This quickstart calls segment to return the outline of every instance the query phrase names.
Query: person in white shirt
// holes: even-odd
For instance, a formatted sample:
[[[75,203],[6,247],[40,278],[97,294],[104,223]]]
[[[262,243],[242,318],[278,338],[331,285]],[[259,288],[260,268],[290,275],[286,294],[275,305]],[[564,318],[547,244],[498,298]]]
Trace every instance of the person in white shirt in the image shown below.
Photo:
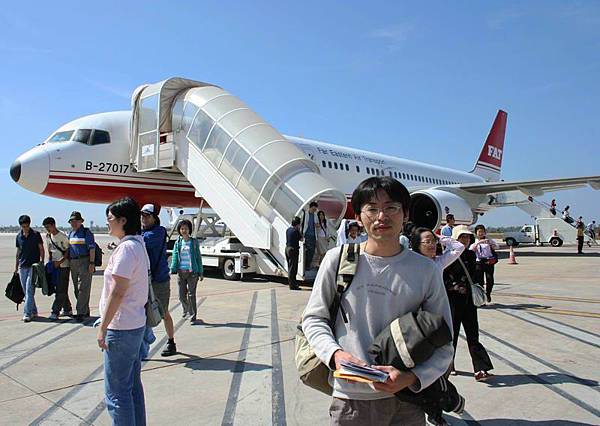
[[[477,258],[476,269],[478,276],[476,281],[483,285],[485,277],[485,285],[487,302],[491,303],[491,295],[494,284],[494,266],[498,259],[494,251],[498,249],[498,244],[492,239],[487,238],[486,233],[486,229],[484,225],[480,224],[475,227],[475,230],[477,240],[469,247],[471,251],[475,252]]]
[[[346,316],[338,312],[336,318],[330,318],[329,310],[336,293],[336,274],[341,247],[327,253],[317,274],[309,301],[303,316],[302,328],[317,357],[333,370],[340,368],[342,362],[352,362],[364,365],[370,363],[368,349],[376,336],[394,320],[421,307],[425,310],[442,316],[448,324],[452,324],[449,303],[439,270],[428,259],[402,247],[399,237],[409,212],[410,196],[404,185],[391,177],[372,177],[359,184],[352,196],[352,205],[357,221],[365,227],[369,238],[361,246],[356,273],[351,284],[344,293],[341,302]],[[330,408],[330,425],[360,425],[370,424],[385,425],[425,425],[425,416],[422,408],[402,401],[393,394],[407,387],[416,393],[427,387],[444,374],[450,364],[453,354],[453,344],[449,343],[435,350],[431,358],[407,371],[400,371],[391,366],[373,366],[388,373],[390,378],[384,383],[369,384],[348,381],[330,377],[333,388],[333,398]]]
[[[49,254],[49,260],[54,263],[54,267],[59,269],[59,274],[55,292],[55,299],[52,305],[51,312],[49,319],[53,321],[58,320],[62,308],[64,316],[73,316],[71,301],[70,303],[68,292],[70,270],[68,257],[69,245],[69,239],[66,234],[62,232],[56,227],[56,223],[54,217],[46,217],[42,223],[47,232],[46,239],[46,244]]]
[[[446,226],[442,227],[440,232],[442,236],[450,237],[452,236],[452,232],[453,228],[455,225],[455,218],[453,214],[447,214],[446,217]]]
[[[367,240],[367,234],[360,234],[360,225],[355,221],[350,221],[346,219],[343,219],[340,224],[337,234],[337,240],[336,245],[341,246],[347,243],[354,243],[359,244]]]
[[[316,246],[317,257],[316,262],[319,266],[325,254],[329,250],[330,244],[334,239],[332,235],[333,227],[328,220],[325,215],[324,211],[318,211],[317,216],[318,220],[317,227],[317,248]]]
[[[596,224],[595,220],[591,220],[593,221],[589,223],[586,228],[591,238],[595,240],[596,239],[595,230]]]

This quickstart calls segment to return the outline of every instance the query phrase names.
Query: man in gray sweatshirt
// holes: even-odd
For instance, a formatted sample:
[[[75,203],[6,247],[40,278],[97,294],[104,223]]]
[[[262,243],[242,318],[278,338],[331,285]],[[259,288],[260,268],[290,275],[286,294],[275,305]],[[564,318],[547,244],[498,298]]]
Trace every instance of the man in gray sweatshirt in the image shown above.
[[[372,177],[362,182],[352,194],[352,206],[358,220],[368,233],[368,241],[363,244],[355,276],[350,286],[342,297],[341,305],[346,318],[338,312],[333,331],[330,326],[329,310],[336,292],[335,280],[340,248],[330,250],[324,258],[315,280],[312,293],[303,317],[303,330],[311,346],[320,360],[333,369],[338,369],[342,361],[371,365],[368,349],[375,337],[394,320],[407,313],[417,311],[420,307],[429,312],[442,315],[451,329],[452,322],[448,300],[439,272],[431,260],[403,248],[398,241],[403,225],[408,218],[410,195],[401,183],[391,177]],[[330,412],[331,424],[425,425],[425,416],[421,408],[399,400],[392,394],[407,387],[417,393],[431,384],[446,371],[453,357],[453,346],[449,344],[436,350],[431,359],[403,373],[391,366],[375,366],[389,373],[389,380],[385,383],[368,384],[346,381],[329,376],[334,390]]]

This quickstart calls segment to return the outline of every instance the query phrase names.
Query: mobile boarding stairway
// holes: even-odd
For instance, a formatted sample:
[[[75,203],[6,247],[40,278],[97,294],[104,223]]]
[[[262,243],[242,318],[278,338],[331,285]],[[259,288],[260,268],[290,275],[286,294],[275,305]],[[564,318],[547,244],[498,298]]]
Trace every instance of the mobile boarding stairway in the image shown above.
[[[240,100],[219,87],[206,83],[180,78],[171,78],[160,82],[138,87],[132,95],[131,145],[130,161],[138,172],[165,171],[181,172],[195,188],[199,207],[201,198],[216,212],[244,245],[255,249],[258,269],[264,274],[285,276],[288,272],[285,256],[286,231],[292,218],[300,215],[312,200],[317,201],[320,208],[336,226],[344,215],[347,203],[345,195],[320,175],[317,165]],[[299,279],[304,277],[301,250],[301,262],[299,266]]]
[[[551,210],[551,205],[543,201],[527,197],[527,199],[515,200],[508,201],[501,204],[496,202],[496,205],[511,206],[517,207],[532,217],[537,223],[539,220],[550,219],[555,219],[557,222],[556,228],[564,228],[566,227],[575,229],[575,223],[570,224],[562,220],[562,216],[558,210],[554,215]],[[585,242],[590,246],[600,246],[600,242],[597,240],[592,238],[586,231],[585,238]]]

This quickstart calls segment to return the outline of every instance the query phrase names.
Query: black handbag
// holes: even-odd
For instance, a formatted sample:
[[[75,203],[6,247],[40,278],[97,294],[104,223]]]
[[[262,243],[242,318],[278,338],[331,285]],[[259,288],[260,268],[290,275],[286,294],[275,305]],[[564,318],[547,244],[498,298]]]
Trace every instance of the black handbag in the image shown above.
[[[17,304],[16,309],[18,310],[19,304],[23,302],[25,297],[21,284],[19,274],[15,272],[11,280],[7,285],[5,292],[6,297]]]

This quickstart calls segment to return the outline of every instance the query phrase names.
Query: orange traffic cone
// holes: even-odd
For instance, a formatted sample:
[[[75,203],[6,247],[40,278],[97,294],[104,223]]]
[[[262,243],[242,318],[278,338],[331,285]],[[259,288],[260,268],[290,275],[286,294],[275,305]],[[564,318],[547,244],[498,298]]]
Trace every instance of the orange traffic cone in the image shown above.
[[[508,264],[513,265],[519,264],[518,263],[515,258],[515,254],[514,251],[513,246],[510,246],[509,249],[509,257]]]

